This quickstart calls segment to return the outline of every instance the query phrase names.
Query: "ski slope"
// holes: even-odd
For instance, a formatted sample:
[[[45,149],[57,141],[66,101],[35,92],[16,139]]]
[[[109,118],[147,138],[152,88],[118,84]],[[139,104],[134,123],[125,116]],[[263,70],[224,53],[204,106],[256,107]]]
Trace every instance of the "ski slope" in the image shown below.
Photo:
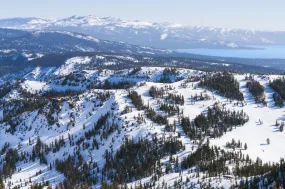
[[[176,154],[180,162],[198,148],[198,144],[186,135],[179,124],[177,115],[167,117],[170,123],[177,122],[177,132],[165,132],[164,125],[158,125],[146,117],[143,111],[138,111],[128,97],[128,91],[123,89],[112,90],[88,89],[78,85],[77,89],[82,89],[82,93],[76,97],[61,98],[60,110],[52,115],[57,122],[49,126],[46,114],[38,110],[24,112],[16,117],[18,121],[14,135],[6,131],[10,123],[0,123],[0,149],[8,142],[10,147],[22,152],[31,153],[38,137],[47,145],[63,137],[65,144],[55,153],[49,152],[46,156],[48,164],[41,164],[39,160],[27,162],[23,161],[17,162],[16,172],[5,181],[6,186],[28,188],[33,183],[48,181],[54,187],[65,179],[65,176],[54,168],[50,169],[49,165],[57,159],[63,160],[76,151],[77,147],[69,144],[69,135],[73,135],[75,139],[80,139],[86,131],[90,130],[102,115],[111,112],[111,116],[108,120],[109,123],[114,122],[119,125],[120,132],[114,131],[105,140],[96,135],[96,140],[100,142],[99,149],[82,149],[81,153],[85,162],[96,161],[101,170],[105,164],[104,153],[106,149],[118,150],[125,138],[133,138],[135,142],[142,138],[150,140],[154,134],[160,138],[164,136],[177,136],[181,134],[180,140],[185,146],[185,150]],[[122,80],[132,81],[138,83],[131,89],[138,92],[145,104],[149,104],[159,114],[164,114],[159,108],[158,101],[149,95],[150,86],[162,87],[169,86],[173,88],[169,93],[180,94],[184,96],[185,104],[181,108],[184,114],[192,120],[198,115],[217,102],[224,105],[228,110],[242,110],[251,118],[244,126],[235,128],[221,137],[215,139],[211,138],[209,143],[226,150],[225,144],[233,139],[240,140],[243,144],[247,142],[248,150],[238,149],[249,155],[254,161],[258,156],[264,162],[278,162],[280,158],[285,157],[285,147],[281,147],[285,140],[285,133],[279,131],[279,127],[275,126],[276,120],[280,123],[285,120],[284,109],[275,107],[272,97],[273,90],[269,86],[269,80],[280,76],[274,75],[265,76],[254,75],[256,79],[265,87],[267,106],[255,103],[253,97],[246,87],[245,75],[235,74],[235,78],[240,82],[240,89],[245,97],[245,103],[243,107],[235,105],[235,101],[230,101],[212,91],[206,90],[199,87],[197,82],[189,82],[183,87],[188,77],[203,77],[206,73],[199,71],[187,69],[177,69],[179,73],[171,78],[173,83],[158,83],[164,69],[160,67],[144,67],[133,75],[128,75],[130,70],[122,70],[119,74],[109,70],[100,71],[96,70],[85,70],[84,74],[92,81],[99,82],[107,80],[117,82]],[[55,85],[58,80],[55,75],[65,76],[74,73],[73,68],[64,66],[57,69],[48,69],[42,70],[38,68],[25,76],[26,78],[20,85],[22,89],[32,93],[49,90],[64,91],[77,88],[63,86],[59,84]],[[161,186],[165,182],[172,188],[177,180],[181,179],[185,181],[188,176],[192,179],[188,185],[200,189],[200,183],[210,183],[212,187],[221,187],[228,188],[233,184],[233,180],[221,178],[202,178],[206,174],[201,174],[199,178],[188,170],[177,173],[171,173],[163,175],[156,184]],[[190,98],[201,93],[209,95],[210,99],[195,102]],[[127,184],[134,187],[140,183],[151,183],[151,177]],[[88,58],[80,59],[76,58],[68,63],[73,66],[78,62],[89,62]],[[99,92],[105,93],[110,92],[110,97],[104,101],[99,99]],[[135,119],[140,113],[146,121],[139,124]],[[131,107],[132,112],[121,114],[126,106]],[[170,157],[164,157],[160,162],[167,163]],[[11,100],[12,92],[4,99]],[[266,138],[270,138],[270,145],[266,143]],[[100,182],[93,187],[100,188]],[[179,81],[175,81],[178,77],[184,78]],[[75,125],[70,124],[72,119]],[[2,154],[1,159],[5,158]]]

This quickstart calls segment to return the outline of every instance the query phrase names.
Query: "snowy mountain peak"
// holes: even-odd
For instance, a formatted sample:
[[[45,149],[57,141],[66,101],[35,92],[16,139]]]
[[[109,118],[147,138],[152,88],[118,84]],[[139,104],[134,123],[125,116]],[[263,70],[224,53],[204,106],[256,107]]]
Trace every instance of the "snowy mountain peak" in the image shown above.
[[[57,26],[62,26],[60,27],[69,26],[100,26],[112,24],[122,21],[119,19],[118,19],[110,17],[98,17],[93,15],[83,16],[79,16],[75,15],[70,17],[58,20],[55,24]]]
[[[147,46],[159,48],[176,49],[205,48],[245,48],[245,46],[274,44],[277,45],[285,45],[285,32],[261,31],[209,27],[201,26],[187,26],[179,24],[165,22],[161,23],[135,20],[124,20],[119,18],[109,17],[100,17],[92,15],[84,16],[79,16],[75,15],[70,17],[61,19],[24,18],[0,19],[0,27],[4,28],[21,29],[60,30],[81,33],[92,36],[96,38],[113,41],[120,41],[131,44],[143,46]],[[206,40],[199,40],[201,39],[208,39]],[[230,46],[225,44],[232,44]]]

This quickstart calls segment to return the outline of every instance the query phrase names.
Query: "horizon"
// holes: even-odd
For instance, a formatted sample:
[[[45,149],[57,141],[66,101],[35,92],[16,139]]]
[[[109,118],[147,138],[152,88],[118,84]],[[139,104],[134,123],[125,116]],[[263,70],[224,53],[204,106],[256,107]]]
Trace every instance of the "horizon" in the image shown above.
[[[119,17],[111,16],[106,16],[90,15],[77,15],[76,14],[72,15],[63,17],[40,17],[34,16],[20,17],[22,16],[14,17],[0,17],[0,20],[19,19],[31,18],[38,19],[53,19],[58,20],[67,19],[73,17],[86,17],[90,16],[97,17],[103,19],[108,18],[112,18],[119,19],[123,21],[142,22],[146,22],[155,24],[164,23],[182,25],[180,26],[186,27],[188,26],[193,27],[212,28],[230,30],[241,30],[260,31],[279,32],[285,32],[285,29],[283,30],[262,29],[258,29],[242,28],[228,28],[217,26],[210,26],[185,24],[182,24],[177,22],[161,21],[162,22],[157,21],[153,21],[136,19],[123,19]]]
[[[123,20],[136,20],[160,23],[164,22],[173,23],[177,23],[186,26],[197,26],[221,28],[234,29],[258,30],[281,31],[285,31],[285,26],[281,23],[280,18],[285,18],[285,12],[283,9],[285,2],[281,0],[274,0],[270,1],[264,0],[250,0],[252,1],[241,0],[237,2],[233,1],[221,0],[214,1],[208,0],[204,0],[195,2],[189,1],[182,1],[175,3],[169,0],[159,0],[155,1],[147,0],[140,2],[128,0],[114,1],[116,0],[107,0],[103,2],[99,0],[83,0],[79,2],[75,0],[60,0],[62,1],[51,0],[48,2],[43,1],[31,0],[27,3],[20,0],[12,0],[1,4],[2,9],[0,13],[0,19],[15,18],[21,17],[24,18],[28,17],[45,18],[65,18],[74,15],[95,15],[99,17],[111,17],[120,18]]]

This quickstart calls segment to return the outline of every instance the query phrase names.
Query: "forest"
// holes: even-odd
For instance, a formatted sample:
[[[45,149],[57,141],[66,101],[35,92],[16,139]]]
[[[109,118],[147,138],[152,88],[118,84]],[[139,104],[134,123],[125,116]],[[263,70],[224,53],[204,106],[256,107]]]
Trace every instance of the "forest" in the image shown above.
[[[113,158],[110,152],[106,151],[104,157],[105,157],[106,163],[102,171],[103,175],[107,178],[111,180],[115,183],[122,184],[135,180],[138,180],[145,177],[152,176],[154,180],[156,180],[163,175],[162,167],[160,162],[161,158],[167,155],[173,155],[180,151],[184,149],[183,143],[175,138],[166,138],[161,141],[155,136],[153,136],[152,141],[144,140],[140,139],[136,144],[133,140],[126,140],[120,148],[116,153]],[[174,163],[174,164],[171,170],[178,170],[178,162]]]
[[[200,86],[211,90],[216,91],[221,95],[231,100],[235,100],[242,101],[244,100],[244,96],[243,95],[240,91],[240,87],[239,82],[235,79],[233,75],[228,72],[224,71],[225,72],[219,72],[205,76],[200,83]]]
[[[282,78],[278,78],[272,81],[271,80],[269,84],[270,86],[275,92],[273,95],[273,98],[275,102],[275,105],[279,107],[283,107],[284,103],[283,101],[285,100],[285,80],[283,76]]]
[[[202,113],[196,117],[195,118],[193,122],[190,121],[189,117],[182,117],[181,120],[181,125],[184,131],[190,138],[195,139],[200,139],[205,136],[207,136],[215,138],[220,137],[225,133],[232,130],[238,126],[241,126],[248,122],[249,118],[242,110],[240,111],[231,111],[226,109],[222,109],[218,104],[216,104],[212,107],[208,107],[207,114]]]
[[[254,96],[256,104],[257,103],[262,103],[263,105],[267,105],[265,98],[264,91],[264,86],[261,85],[258,81],[253,79],[254,78],[250,78],[248,82],[247,80],[246,86],[252,95]]]

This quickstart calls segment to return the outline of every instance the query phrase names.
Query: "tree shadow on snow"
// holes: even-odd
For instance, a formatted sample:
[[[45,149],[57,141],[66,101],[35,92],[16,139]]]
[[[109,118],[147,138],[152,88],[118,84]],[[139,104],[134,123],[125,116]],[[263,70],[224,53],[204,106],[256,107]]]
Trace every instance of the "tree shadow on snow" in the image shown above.
[[[278,121],[282,121],[285,122],[285,115],[277,118]]]
[[[272,109],[280,109],[279,107],[275,106],[275,103],[273,97],[274,90],[270,88],[269,84],[266,84],[264,91],[266,96],[267,106]]]

